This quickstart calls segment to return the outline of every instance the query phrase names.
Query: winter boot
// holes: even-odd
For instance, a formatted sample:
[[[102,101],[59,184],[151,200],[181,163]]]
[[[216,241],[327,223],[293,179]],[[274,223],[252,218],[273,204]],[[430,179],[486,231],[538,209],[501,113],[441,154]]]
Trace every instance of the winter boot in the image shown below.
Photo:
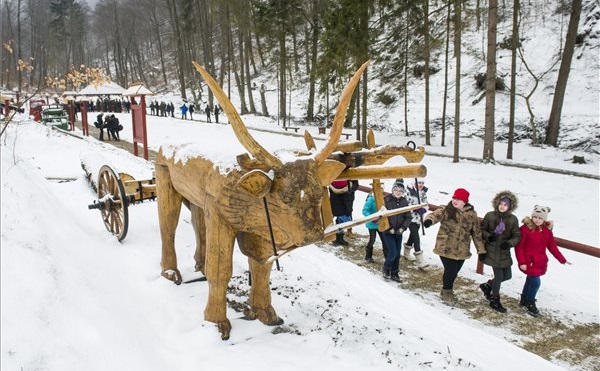
[[[374,262],[373,258],[372,257],[373,251],[373,247],[367,245],[365,248],[365,261],[370,263]]]
[[[385,280],[389,280],[391,278],[391,274],[390,270],[388,270],[384,268],[383,271],[383,276]]]
[[[346,230],[346,233],[347,237],[351,239],[354,238],[354,234],[352,230],[352,228],[350,228]]]
[[[346,241],[345,241],[343,237],[345,235],[337,233],[339,234],[336,234],[336,238],[335,242],[337,245],[346,246],[350,244]]]
[[[392,281],[400,283],[401,281],[399,275],[399,273],[397,272],[392,272],[390,276],[390,278]]]
[[[533,300],[527,301],[526,305],[525,305],[527,312],[527,314],[529,314],[534,317],[538,317],[540,314],[539,310],[537,308],[535,303],[535,299]]]
[[[519,306],[522,307],[526,306],[526,300],[523,294],[521,294],[520,297]]]
[[[404,243],[404,248],[403,257],[409,261],[414,261],[415,259],[415,257],[411,254],[412,246],[405,244]]]
[[[479,287],[483,293],[485,297],[488,301],[491,300],[491,295],[492,287],[489,282],[487,282],[480,284]]]
[[[491,308],[501,313],[506,313],[507,311],[507,309],[501,304],[499,295],[491,295],[490,298],[490,302],[489,304]]]
[[[456,300],[456,298],[452,289],[442,289],[441,294],[440,294],[443,301],[449,303],[454,303]]]
[[[416,261],[417,266],[421,269],[424,269],[428,267],[429,266],[425,261],[423,257],[423,251],[415,251],[414,254]]]

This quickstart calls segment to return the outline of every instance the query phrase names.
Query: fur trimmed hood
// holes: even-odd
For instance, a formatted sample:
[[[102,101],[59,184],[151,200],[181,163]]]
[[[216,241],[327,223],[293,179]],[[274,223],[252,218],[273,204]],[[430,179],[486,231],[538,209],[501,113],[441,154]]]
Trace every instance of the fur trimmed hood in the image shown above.
[[[510,208],[507,212],[512,213],[517,209],[518,205],[518,200],[516,196],[511,192],[507,190],[505,190],[496,194],[492,201],[492,205],[494,210],[498,211],[498,207],[501,199],[507,197],[510,201]]]

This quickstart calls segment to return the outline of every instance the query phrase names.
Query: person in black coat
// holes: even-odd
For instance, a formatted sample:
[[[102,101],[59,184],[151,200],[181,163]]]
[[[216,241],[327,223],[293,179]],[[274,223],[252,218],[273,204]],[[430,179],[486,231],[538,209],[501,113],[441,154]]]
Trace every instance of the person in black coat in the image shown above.
[[[112,137],[112,139],[116,141],[120,140],[119,135],[120,124],[118,118],[117,119],[113,113],[109,118],[107,126],[107,130],[109,138]]]
[[[410,224],[412,217],[410,212],[405,212],[388,217],[389,224],[389,228],[383,232],[383,235],[387,252],[383,268],[383,274],[385,279],[390,279],[396,282],[400,282],[399,271],[399,263],[402,244],[402,233],[407,230]],[[406,192],[403,183],[395,183],[392,188],[392,194],[387,194],[384,198],[384,204],[387,210],[396,209],[409,206],[408,200],[405,196]]]
[[[103,141],[104,141],[104,137],[103,139],[104,134],[104,130],[103,113],[99,113],[101,114],[97,115],[97,120],[94,124],[100,131],[99,137],[98,140]]]
[[[355,197],[355,193],[358,188],[358,180],[335,180],[329,187],[330,201],[333,215],[336,219],[336,224],[343,223],[352,220],[353,206]],[[336,234],[336,239],[335,243],[341,245],[348,245],[348,242],[343,239],[344,235],[344,231],[341,231]]]

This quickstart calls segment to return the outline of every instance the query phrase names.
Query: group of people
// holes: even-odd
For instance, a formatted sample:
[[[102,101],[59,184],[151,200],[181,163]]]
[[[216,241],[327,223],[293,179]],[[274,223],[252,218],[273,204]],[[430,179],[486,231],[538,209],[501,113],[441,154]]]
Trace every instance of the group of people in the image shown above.
[[[108,115],[104,115],[104,113],[97,114],[97,119],[94,124],[96,128],[100,129],[98,141],[104,141],[104,129],[106,129],[107,135],[107,139],[110,140],[111,136],[114,141],[120,141],[119,133],[123,128],[118,119],[114,114]]]
[[[510,249],[514,249],[518,267],[526,276],[519,303],[531,316],[539,316],[539,311],[536,305],[536,296],[541,284],[540,277],[546,273],[548,263],[547,250],[562,264],[570,264],[558,249],[552,231],[553,223],[548,219],[549,207],[536,205],[531,214],[523,219],[521,226],[513,213],[519,204],[516,195],[509,191],[498,192],[492,200],[492,208],[480,222],[474,207],[469,202],[470,193],[465,188],[457,188],[450,202],[427,214],[427,208],[423,207],[366,223],[370,235],[365,250],[365,260],[373,263],[373,247],[378,234],[382,244],[384,259],[382,271],[384,279],[400,282],[399,263],[401,256],[416,262],[419,268],[427,268],[421,248],[419,230],[440,223],[433,252],[439,256],[443,267],[441,299],[452,304],[456,299],[453,288],[457,277],[466,259],[471,258],[470,245],[473,240],[480,261],[493,269],[493,278],[478,285],[491,308],[501,313],[507,312],[500,299],[501,283],[512,278],[511,267],[513,263]],[[411,205],[427,204],[427,188],[423,179],[411,180],[406,188],[402,179],[397,179],[393,185],[390,193],[384,196],[384,205],[387,210],[402,208]],[[358,181],[338,180],[330,185],[329,190],[332,212],[338,224],[351,220],[355,192],[358,187]],[[367,217],[378,211],[373,193],[369,193],[361,213]],[[343,232],[337,232],[335,244],[347,245]],[[403,234],[405,230],[409,232],[407,241],[403,244]]]
[[[150,114],[163,117],[174,117],[175,107],[172,102],[166,103],[163,100],[159,103],[155,101],[150,103]],[[208,103],[205,107],[202,111],[206,114],[206,122],[211,123],[213,114],[216,123],[219,123],[219,114],[223,111],[219,105],[215,105],[213,109]],[[189,112],[190,120],[193,120],[193,115],[195,112],[195,107],[194,103],[188,103],[184,101],[182,105],[179,108],[181,115],[182,119],[186,120]]]
[[[472,239],[481,261],[493,269],[494,278],[479,285],[491,308],[502,313],[508,312],[500,300],[501,283],[512,278],[511,267],[513,263],[510,250],[514,248],[518,267],[526,276],[520,299],[519,305],[526,308],[528,314],[536,317],[540,314],[536,304],[536,296],[541,284],[540,277],[546,273],[548,263],[547,250],[562,264],[569,263],[557,247],[552,231],[553,223],[548,220],[549,207],[536,205],[531,214],[523,219],[520,228],[517,217],[513,213],[518,204],[517,196],[508,190],[497,193],[492,200],[493,210],[488,212],[480,223],[473,206],[469,202],[469,191],[459,188],[454,193],[452,199],[445,207],[441,207],[425,217],[424,226],[427,228],[436,223],[440,223],[440,228],[437,235],[434,253],[438,254],[444,266],[442,296],[443,300],[451,302],[456,300],[453,290],[455,280],[465,260],[471,256],[469,249]]]

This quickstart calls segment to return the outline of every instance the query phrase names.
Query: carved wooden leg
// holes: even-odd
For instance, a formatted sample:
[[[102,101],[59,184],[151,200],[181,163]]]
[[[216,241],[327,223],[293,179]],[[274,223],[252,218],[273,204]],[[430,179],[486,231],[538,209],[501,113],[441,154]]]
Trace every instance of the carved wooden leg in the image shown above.
[[[206,251],[206,229],[205,222],[204,213],[202,209],[195,205],[190,205],[192,224],[195,232],[196,240],[196,248],[194,256],[195,262],[195,270],[201,272],[206,275],[205,269]]]
[[[249,300],[249,307],[245,312],[246,317],[250,319],[258,319],[264,324],[273,326],[283,324],[283,320],[278,316],[271,304],[271,293],[269,283],[270,275],[273,263],[265,263],[263,264],[249,257],[249,263],[252,279],[252,285]]]
[[[206,230],[206,259],[205,272],[209,287],[208,299],[204,314],[205,320],[216,323],[221,334],[222,340],[228,340],[230,335],[231,325],[226,316],[227,303],[226,296],[229,281],[232,275],[232,264],[235,233],[215,212],[212,212],[212,207],[207,207],[205,216]]]
[[[162,244],[162,256],[161,260],[162,276],[180,285],[182,279],[180,273],[177,268],[177,259],[174,245],[176,228],[178,224],[182,201],[182,197],[173,187],[167,166],[156,165],[155,170],[158,213]]]

